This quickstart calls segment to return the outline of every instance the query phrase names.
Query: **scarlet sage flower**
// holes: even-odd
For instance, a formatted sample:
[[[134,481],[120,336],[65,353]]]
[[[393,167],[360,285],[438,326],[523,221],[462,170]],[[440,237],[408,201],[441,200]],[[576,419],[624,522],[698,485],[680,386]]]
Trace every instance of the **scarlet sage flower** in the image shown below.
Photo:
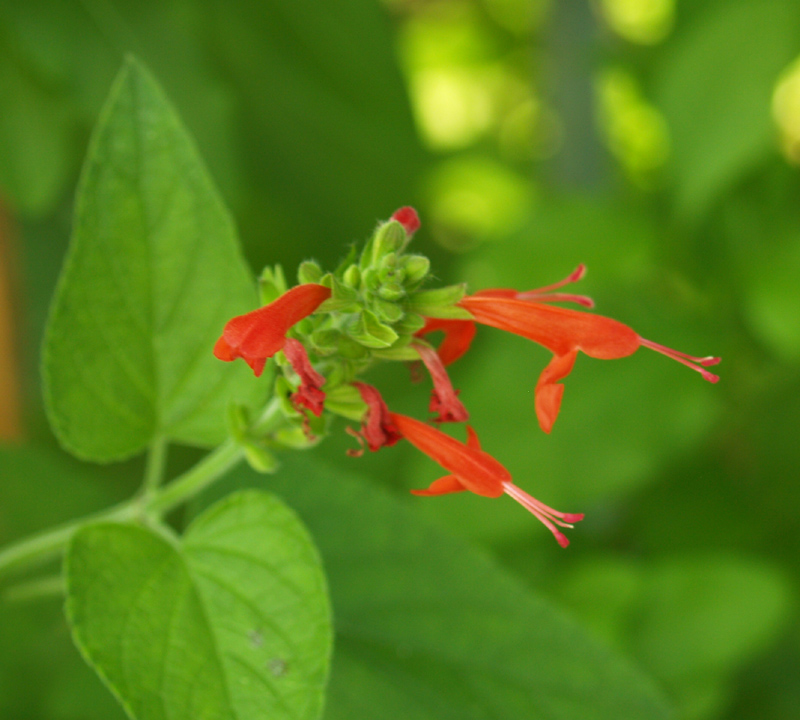
[[[313,413],[317,417],[321,416],[324,408],[325,393],[320,388],[325,382],[325,378],[313,368],[305,348],[302,343],[293,338],[287,338],[283,350],[292,367],[300,379],[300,385],[298,389],[290,398],[296,410],[304,407]]]
[[[717,382],[720,377],[704,369],[720,362],[718,357],[695,357],[642,338],[629,327],[611,318],[545,304],[554,300],[575,302],[591,308],[591,300],[583,296],[559,294],[548,292],[583,276],[582,265],[574,273],[564,280],[546,288],[521,293],[514,290],[487,290],[462,298],[458,304],[473,316],[474,322],[495,327],[527,338],[551,350],[554,356],[541,374],[536,385],[535,407],[540,426],[546,432],[550,432],[559,412],[564,388],[559,382],[570,373],[579,351],[598,359],[616,359],[631,355],[642,346],[655,350],[697,371],[709,382]],[[463,325],[473,323],[468,320],[431,321],[419,334],[423,334],[438,329],[445,330],[446,336],[439,351],[445,348],[446,364],[463,355],[473,338]]]
[[[292,288],[268,305],[232,319],[226,325],[214,348],[214,354],[219,360],[232,361],[240,357],[244,359],[257,376],[261,375],[267,359],[271,357],[284,348],[287,333],[292,326],[315,311],[331,294],[331,290],[321,285],[310,283]]]
[[[434,385],[429,408],[430,412],[435,414],[434,422],[464,422],[469,419],[468,412],[457,396],[458,391],[454,389],[443,363],[440,357],[434,349],[425,343],[415,342],[410,345],[419,355],[430,374]]]
[[[433,496],[468,490],[479,495],[493,498],[507,494],[521,504],[548,528],[562,547],[569,546],[569,541],[555,526],[573,528],[572,523],[582,520],[585,515],[564,513],[550,508],[523,491],[512,482],[512,477],[505,467],[489,454],[482,450],[476,433],[468,426],[468,441],[465,445],[433,427],[407,416],[389,412],[390,419],[401,435],[418,449],[451,473],[435,481],[425,490],[411,490],[413,494],[420,496]]]
[[[348,451],[348,455],[357,457],[363,454],[363,444],[365,440],[371,451],[376,451],[382,447],[395,445],[402,437],[390,418],[388,407],[377,389],[373,386],[360,382],[353,382],[353,386],[358,390],[367,407],[367,414],[365,415],[361,432],[347,428],[348,432],[357,438],[362,445],[362,449]]]

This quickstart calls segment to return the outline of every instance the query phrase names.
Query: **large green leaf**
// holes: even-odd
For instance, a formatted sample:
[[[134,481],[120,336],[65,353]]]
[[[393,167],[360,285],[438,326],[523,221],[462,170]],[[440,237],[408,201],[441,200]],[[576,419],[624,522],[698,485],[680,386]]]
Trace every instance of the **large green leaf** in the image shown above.
[[[670,716],[661,698],[647,679],[621,658],[591,639],[582,629],[476,549],[421,520],[406,505],[373,485],[303,457],[292,457],[267,483],[299,510],[320,545],[330,582],[337,627],[337,643],[325,720],[445,720],[520,720],[606,720],[654,720]],[[483,498],[486,512],[505,512],[508,508]],[[244,468],[237,475],[239,482],[260,482]],[[389,449],[385,462],[394,462]]]
[[[134,61],[129,61],[116,81],[93,137],[78,194],[73,237],[52,310],[44,347],[45,396],[52,425],[63,445],[79,456],[100,461],[118,459],[141,451],[156,435],[191,444],[211,445],[224,438],[224,407],[231,397],[253,395],[256,387],[243,366],[233,367],[217,362],[210,353],[226,319],[256,306],[254,287],[238,249],[234,226],[180,121],[150,75]]]
[[[331,620],[324,576],[313,543],[297,517],[274,497],[251,490],[230,496],[196,519],[180,543],[138,526],[99,524],[87,526],[75,535],[67,554],[68,614],[78,647],[136,720],[193,720],[231,718],[238,720],[315,720],[321,711],[330,655]]]

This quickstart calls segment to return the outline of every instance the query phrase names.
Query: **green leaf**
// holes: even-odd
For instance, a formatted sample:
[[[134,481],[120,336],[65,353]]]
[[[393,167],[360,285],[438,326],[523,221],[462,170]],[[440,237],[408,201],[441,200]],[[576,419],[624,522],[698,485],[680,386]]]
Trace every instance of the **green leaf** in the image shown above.
[[[95,524],[78,531],[68,550],[66,570],[68,590],[67,611],[77,645],[134,719],[139,720],[197,720],[211,718],[312,720],[320,716],[330,656],[331,621],[324,577],[315,547],[298,518],[276,498],[252,490],[229,496],[196,519],[180,543],[141,527],[115,524]]]
[[[252,398],[259,390],[245,367],[223,364],[212,356],[212,348],[226,320],[256,306],[255,289],[239,251],[233,224],[184,128],[153,79],[139,64],[129,60],[115,83],[92,140],[78,193],[73,237],[51,311],[45,339],[43,365],[46,402],[53,427],[63,446],[81,457],[105,462],[138,453],[158,435],[189,444],[213,445],[225,438],[225,405],[232,398]]]
[[[770,99],[779,73],[800,51],[796,29],[800,16],[800,6],[793,0],[764,0],[755,4],[749,0],[733,0],[722,3],[711,3],[665,52],[661,76],[656,89],[657,101],[668,120],[674,157],[673,166],[678,210],[686,216],[698,217],[749,169],[774,153],[774,129],[770,114]]]
[[[407,505],[374,485],[298,455],[285,458],[281,473],[271,478],[268,486],[287,498],[301,514],[318,541],[330,581],[337,628],[337,641],[325,720],[440,720],[445,717],[466,720],[544,718],[551,720],[653,720],[670,717],[663,701],[648,680],[619,656],[592,639],[580,627],[474,547],[421,520]],[[521,510],[512,502],[479,499],[487,512],[505,514]],[[241,482],[259,482],[244,468],[236,474]],[[386,465],[398,462],[389,449]],[[530,516],[531,532],[541,530]],[[436,499],[413,499],[414,504]]]

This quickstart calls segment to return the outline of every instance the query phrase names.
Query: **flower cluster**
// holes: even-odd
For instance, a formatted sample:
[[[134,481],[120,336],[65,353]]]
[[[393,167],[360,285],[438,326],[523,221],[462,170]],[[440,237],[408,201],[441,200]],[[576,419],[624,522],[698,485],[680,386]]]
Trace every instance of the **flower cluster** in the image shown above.
[[[710,383],[719,379],[705,368],[720,362],[718,357],[694,357],[647,340],[619,321],[588,312],[551,305],[555,302],[576,304],[590,310],[594,304],[588,297],[558,291],[581,279],[586,269],[582,265],[562,281],[535,290],[491,289],[468,295],[464,284],[427,290],[430,266],[426,257],[405,252],[420,223],[415,209],[405,206],[378,227],[360,254],[354,249],[334,273],[326,273],[313,261],[300,265],[297,285],[288,290],[280,269],[266,270],[261,279],[263,307],[228,321],[213,351],[224,362],[242,358],[259,377],[270,357],[276,359],[275,393],[284,400],[283,412],[292,431],[270,439],[274,444],[309,445],[324,432],[331,413],[361,423],[358,430],[347,428],[359,441],[362,449],[350,453],[359,456],[366,445],[372,452],[405,439],[450,473],[414,495],[431,496],[468,490],[488,498],[509,495],[535,515],[552,533],[562,548],[570,543],[558,527],[570,527],[584,515],[558,512],[517,488],[505,467],[481,448],[475,430],[467,426],[467,443],[462,443],[428,423],[390,411],[377,389],[359,379],[376,361],[422,361],[434,384],[429,407],[433,423],[463,423],[469,416],[445,369],[468,351],[480,323],[531,339],[554,353],[552,359],[542,372],[535,387],[535,411],[541,428],[549,434],[558,415],[567,377],[580,351],[593,358],[612,359],[629,356],[641,347],[648,347],[698,371]],[[437,348],[425,338],[438,330],[444,335]]]

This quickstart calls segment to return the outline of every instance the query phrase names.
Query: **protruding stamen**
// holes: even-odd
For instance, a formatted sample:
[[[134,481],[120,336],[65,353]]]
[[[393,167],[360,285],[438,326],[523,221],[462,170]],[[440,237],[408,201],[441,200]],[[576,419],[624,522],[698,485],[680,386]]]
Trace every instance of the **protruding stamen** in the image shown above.
[[[683,364],[700,373],[703,378],[708,381],[714,383],[718,382],[719,376],[705,370],[705,367],[716,365],[721,361],[720,357],[711,356],[699,357],[690,355],[653,342],[640,337],[640,341],[641,345],[654,350]]]
[[[580,280],[585,276],[586,270],[586,266],[582,263],[571,273],[565,278],[553,284],[529,291],[531,293],[543,294]]]
[[[584,514],[563,513],[547,506],[522,490],[511,482],[503,482],[503,488],[506,493],[525,507],[541,522],[548,528],[562,547],[567,547],[569,541],[555,526],[570,528],[574,526],[570,524],[584,519]]]
[[[587,308],[593,308],[595,304],[591,297],[583,295],[560,293],[550,293],[542,294],[537,290],[533,291],[528,291],[516,294],[516,298],[522,300],[529,300],[539,302],[572,302]]]

